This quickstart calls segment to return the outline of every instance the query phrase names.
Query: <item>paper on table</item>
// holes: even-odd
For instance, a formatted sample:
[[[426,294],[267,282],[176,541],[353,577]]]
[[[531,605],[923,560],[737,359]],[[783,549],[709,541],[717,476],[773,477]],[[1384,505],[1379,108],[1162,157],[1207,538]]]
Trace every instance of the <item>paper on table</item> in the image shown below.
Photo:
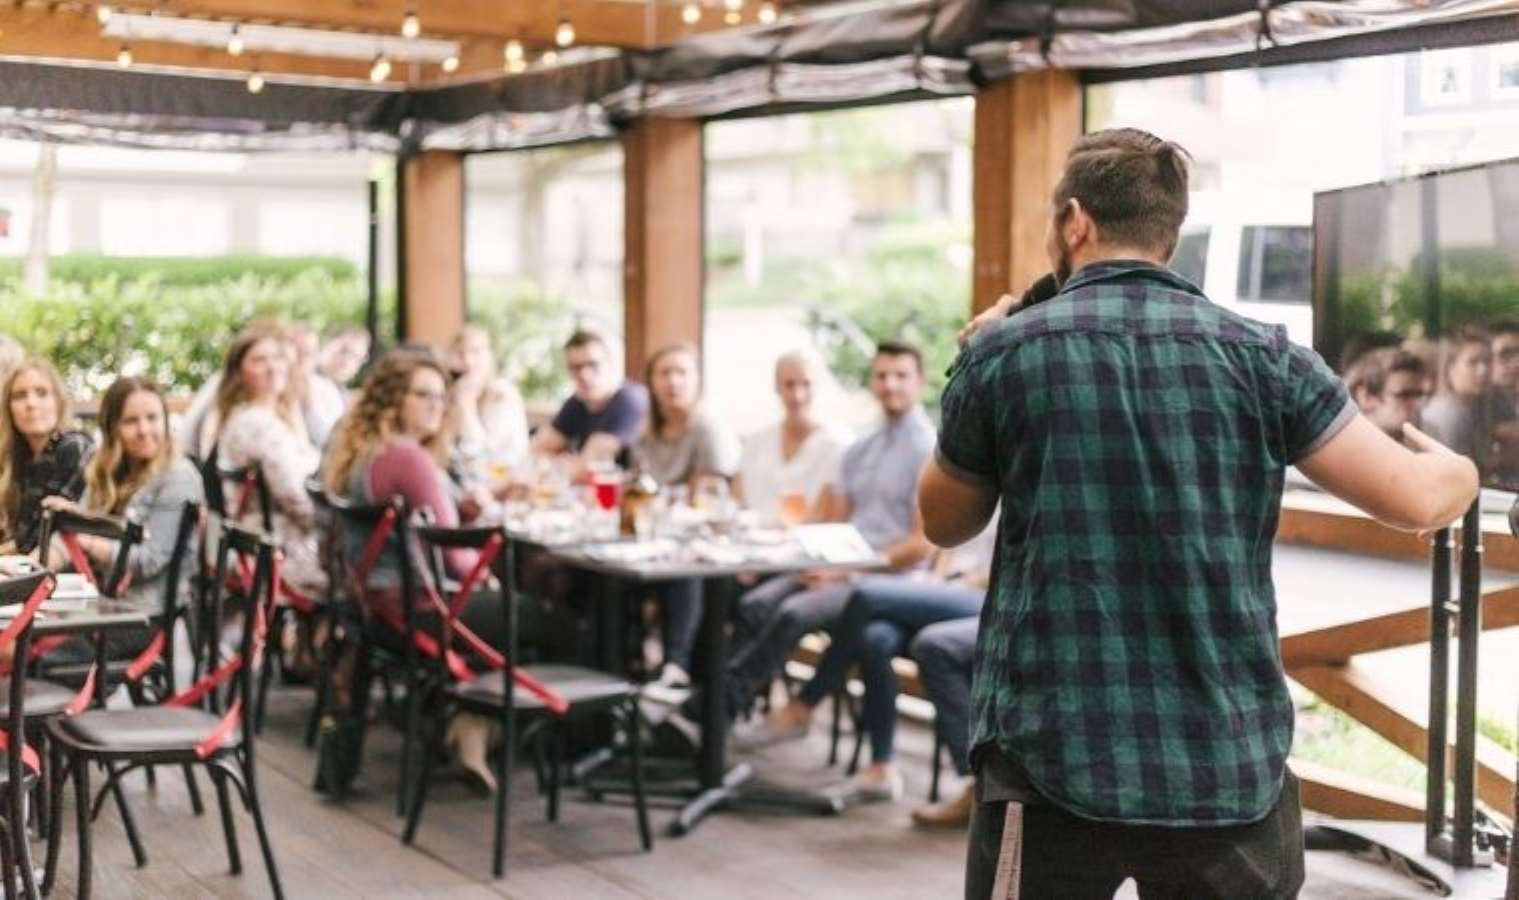
[[[82,574],[70,573],[56,575],[57,584],[53,593],[48,602],[69,600],[78,601],[84,601],[97,598],[99,594],[94,584]]]
[[[796,539],[811,557],[830,563],[858,563],[867,562],[876,558],[876,552],[853,525],[844,523],[799,526],[793,531]]]

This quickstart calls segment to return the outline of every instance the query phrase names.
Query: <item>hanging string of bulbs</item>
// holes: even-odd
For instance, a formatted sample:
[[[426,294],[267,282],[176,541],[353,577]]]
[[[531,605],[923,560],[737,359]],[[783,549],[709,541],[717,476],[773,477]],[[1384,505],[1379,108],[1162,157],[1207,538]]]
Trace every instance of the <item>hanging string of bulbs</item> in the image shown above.
[[[537,58],[538,65],[551,66],[558,64],[561,50],[574,46],[578,36],[574,24],[559,0],[557,20],[553,35],[553,45],[545,49]],[[520,38],[514,36],[503,44],[503,68],[509,74],[521,74],[528,66],[525,46]],[[408,0],[398,33],[405,39],[412,40],[422,36],[423,25],[417,8],[421,0]],[[389,78],[393,70],[392,62],[381,48],[374,57],[368,75],[371,82],[380,83]],[[718,0],[722,7],[724,24],[737,25],[743,21],[746,0]],[[703,0],[684,0],[680,14],[682,22],[688,26],[699,25],[704,15]],[[780,15],[774,0],[764,0],[755,8],[755,21],[765,26],[775,23]],[[242,57],[247,48],[238,23],[233,23],[225,48],[230,57]],[[249,93],[260,94],[266,85],[266,79],[256,63],[251,67],[246,83]],[[116,57],[116,64],[123,69],[132,67],[134,59],[129,43],[123,41]],[[458,53],[452,53],[438,64],[446,74],[456,73],[461,65]],[[103,26],[110,22],[115,10],[110,4],[98,4],[95,9],[96,19]]]

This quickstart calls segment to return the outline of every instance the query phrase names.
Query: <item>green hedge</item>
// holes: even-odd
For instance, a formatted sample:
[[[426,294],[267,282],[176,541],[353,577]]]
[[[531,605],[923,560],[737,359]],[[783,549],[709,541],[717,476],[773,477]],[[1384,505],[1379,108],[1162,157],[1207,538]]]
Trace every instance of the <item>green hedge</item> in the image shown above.
[[[106,278],[115,277],[125,282],[149,278],[166,287],[208,286],[249,277],[264,281],[289,282],[317,270],[334,280],[350,280],[360,277],[358,268],[347,260],[335,257],[279,257],[240,255],[205,257],[124,257],[93,254],[66,254],[52,257],[50,261],[50,279],[64,284],[87,285]],[[21,278],[23,260],[19,258],[0,258],[0,282]]]

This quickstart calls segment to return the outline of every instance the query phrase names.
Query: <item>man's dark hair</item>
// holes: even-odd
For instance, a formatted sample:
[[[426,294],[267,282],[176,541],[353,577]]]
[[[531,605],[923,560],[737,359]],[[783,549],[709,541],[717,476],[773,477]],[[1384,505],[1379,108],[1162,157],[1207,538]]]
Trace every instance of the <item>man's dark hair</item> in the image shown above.
[[[586,347],[592,345],[599,345],[605,349],[609,348],[603,336],[596,332],[585,329],[576,329],[564,343],[564,349],[566,353],[574,349]]]
[[[1341,369],[1348,372],[1362,357],[1376,351],[1391,348],[1398,348],[1403,343],[1403,337],[1395,332],[1389,331],[1373,331],[1354,334],[1346,340],[1341,353]]]
[[[889,340],[878,343],[875,356],[910,357],[914,360],[917,370],[920,374],[924,372],[922,352],[915,346],[906,342]]]
[[[1486,328],[1489,334],[1494,337],[1513,334],[1519,334],[1519,317],[1503,317],[1487,324]]]
[[[1399,348],[1382,348],[1363,354],[1346,372],[1344,380],[1352,395],[1363,390],[1379,398],[1385,390],[1388,377],[1395,373],[1406,373],[1422,378],[1427,376],[1428,369],[1424,360],[1416,354]]]
[[[1138,129],[1125,128],[1096,131],[1079,139],[1070,151],[1063,175],[1053,194],[1056,216],[1064,216],[1070,200],[1076,199],[1095,222],[1103,243],[1147,249],[1168,260],[1173,253],[1188,209],[1189,154],[1181,146]]]

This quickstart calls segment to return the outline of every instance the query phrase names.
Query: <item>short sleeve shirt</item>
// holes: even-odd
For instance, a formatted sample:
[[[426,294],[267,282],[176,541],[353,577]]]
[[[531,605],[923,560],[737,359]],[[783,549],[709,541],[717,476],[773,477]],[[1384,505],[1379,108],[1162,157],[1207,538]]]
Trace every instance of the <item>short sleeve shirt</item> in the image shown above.
[[[605,433],[616,437],[624,448],[631,446],[642,432],[648,415],[649,401],[646,389],[637,383],[624,382],[600,410],[592,412],[578,396],[571,396],[563,405],[552,422],[552,428],[565,438],[570,451],[577,453],[592,434]]]
[[[837,482],[851,506],[851,522],[878,552],[903,539],[912,532],[917,503],[916,488],[919,472],[933,451],[935,436],[934,425],[920,408],[911,412],[856,441],[842,455]]]
[[[79,501],[85,489],[85,467],[94,450],[93,440],[86,434],[78,431],[68,431],[54,435],[35,457],[22,445],[22,459],[16,471],[18,505],[11,510],[12,532],[8,537],[15,542],[18,552],[29,553],[36,549],[39,542],[43,500],[51,496],[59,496],[72,501]]]
[[[1271,557],[1285,469],[1329,440],[1357,415],[1346,389],[1314,352],[1288,342],[1284,328],[1253,322],[1211,303],[1186,281],[1166,269],[1140,262],[1108,262],[1075,273],[1055,299],[1010,318],[976,339],[958,362],[945,391],[938,457],[951,475],[996,489],[1003,503],[989,599],[983,610],[973,678],[973,748],[992,746],[1021,766],[1040,795],[1075,814],[1093,819],[1174,826],[1218,826],[1255,821],[1271,810],[1281,789],[1294,716],[1279,657]]]
[[[654,480],[663,485],[687,484],[694,478],[713,475],[731,479],[737,473],[740,454],[739,442],[730,432],[704,411],[698,411],[685,433],[674,439],[665,438],[646,432],[633,445],[634,456]]]

